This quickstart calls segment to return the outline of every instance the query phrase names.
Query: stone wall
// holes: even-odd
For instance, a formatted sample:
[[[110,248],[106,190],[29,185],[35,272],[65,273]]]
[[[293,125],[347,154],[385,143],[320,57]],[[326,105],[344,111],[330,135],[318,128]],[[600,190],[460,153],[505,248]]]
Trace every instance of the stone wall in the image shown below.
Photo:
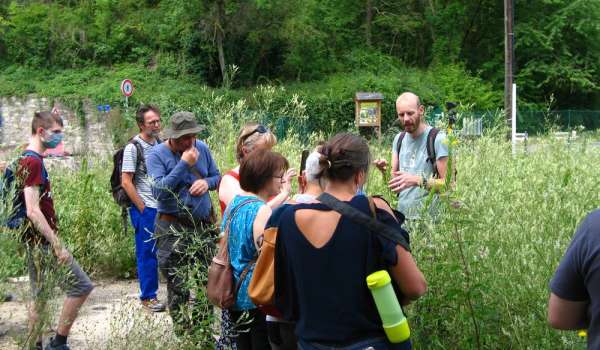
[[[64,147],[65,151],[77,156],[88,154],[102,156],[106,156],[113,153],[112,137],[105,116],[101,114],[89,103],[83,103],[84,116],[78,116],[59,102],[55,101],[54,106],[50,106],[47,98],[32,96],[24,98],[10,97],[0,97],[0,114],[2,123],[0,129],[0,153],[5,154],[10,153],[18,146],[28,143],[31,132],[31,123],[34,112],[42,110],[50,110],[54,107],[58,107],[63,117],[65,134]]]

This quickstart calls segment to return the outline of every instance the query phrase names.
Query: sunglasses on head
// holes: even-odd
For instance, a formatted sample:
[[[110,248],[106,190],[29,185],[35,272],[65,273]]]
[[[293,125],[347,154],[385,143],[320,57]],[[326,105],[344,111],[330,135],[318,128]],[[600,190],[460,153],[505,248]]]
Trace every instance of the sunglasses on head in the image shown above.
[[[247,139],[252,135],[256,133],[258,133],[263,134],[268,132],[269,130],[269,129],[262,125],[258,125],[253,131],[245,136],[244,139]]]

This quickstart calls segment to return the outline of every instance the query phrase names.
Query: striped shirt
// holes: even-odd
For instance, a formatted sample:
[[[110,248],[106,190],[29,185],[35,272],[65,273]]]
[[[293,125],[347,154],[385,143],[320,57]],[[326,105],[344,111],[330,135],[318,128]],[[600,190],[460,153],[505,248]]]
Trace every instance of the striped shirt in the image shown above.
[[[136,169],[137,159],[137,151],[136,147],[132,142],[126,145],[124,150],[122,168],[122,172],[135,173],[134,178],[134,185],[138,194],[141,198],[145,206],[151,208],[157,208],[157,202],[152,194],[151,181],[143,167],[141,166]],[[132,139],[139,142],[142,147],[144,154],[157,144],[157,142],[151,143],[145,142],[138,134]],[[141,163],[145,161],[142,153]]]

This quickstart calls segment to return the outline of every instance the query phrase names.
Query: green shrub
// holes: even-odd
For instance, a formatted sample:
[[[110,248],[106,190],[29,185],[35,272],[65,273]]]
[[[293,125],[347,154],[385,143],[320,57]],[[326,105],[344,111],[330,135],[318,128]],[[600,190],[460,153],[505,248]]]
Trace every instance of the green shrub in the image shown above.
[[[60,173],[53,176],[53,190],[58,221],[60,237],[65,240],[68,246],[85,271],[96,277],[104,276],[119,277],[131,277],[135,275],[135,264],[133,232],[128,221],[128,233],[124,233],[120,210],[113,200],[110,190],[109,181],[112,164],[104,160],[92,160],[84,159],[79,170],[74,173]],[[88,163],[92,162],[93,166]]]
[[[413,91],[421,96],[425,105],[442,108],[446,101],[452,100],[476,110],[495,109],[500,103],[500,97],[489,84],[476,77],[470,76],[461,66],[438,66],[430,70],[422,70],[404,67],[384,56],[378,58],[383,68],[378,69],[368,66],[369,60],[376,59],[368,55],[355,57],[348,63],[357,65],[356,70],[329,76],[321,81],[292,84],[285,87],[261,86],[238,90],[212,89],[200,84],[188,77],[183,77],[173,70],[173,56],[162,55],[154,72],[140,65],[117,65],[112,69],[95,67],[76,70],[42,71],[13,66],[4,69],[0,77],[0,96],[36,94],[59,100],[78,113],[82,115],[81,101],[86,100],[93,104],[110,104],[115,112],[129,123],[124,123],[125,129],[114,128],[115,141],[121,141],[123,133],[133,124],[135,110],[140,103],[152,103],[159,106],[165,121],[177,110],[192,110],[204,124],[210,123],[219,112],[215,105],[233,105],[240,100],[244,100],[247,107],[243,115],[238,114],[232,117],[239,120],[258,117],[262,122],[278,127],[280,137],[284,137],[288,129],[307,137],[314,132],[332,133],[337,130],[352,129],[354,124],[354,95],[360,91],[375,91],[383,93],[385,97],[382,108],[382,121],[385,132],[396,119],[395,112],[395,99],[402,91]],[[129,108],[125,110],[124,99],[119,90],[119,84],[123,78],[132,78],[136,91],[129,99]],[[304,104],[306,118],[302,120],[289,115],[290,102],[295,100]]]
[[[597,177],[591,164],[600,163],[600,149],[589,144],[587,135],[581,142],[566,144],[545,137],[537,138],[527,151],[512,155],[510,144],[504,141],[505,128],[499,127],[478,140],[464,140],[453,146],[458,166],[456,189],[446,198],[461,205],[457,208],[446,206],[441,220],[410,223],[413,253],[429,284],[429,292],[407,309],[415,347],[427,349],[584,349],[586,344],[575,333],[551,330],[547,325],[546,314],[549,281],[580,220],[598,205]],[[92,159],[83,163],[79,171],[52,174],[58,216],[61,233],[84,268],[98,276],[131,276],[134,269],[133,234],[122,232],[119,210],[113,202],[108,189],[110,163]],[[227,96],[205,90],[206,97],[186,106],[196,112],[207,123],[207,131],[202,137],[209,145],[221,171],[225,172],[236,165],[233,148],[240,125],[251,120],[260,120],[271,115],[286,115],[290,123],[305,124],[310,106],[299,99],[284,101],[280,95],[292,93],[280,88],[262,87],[246,98],[232,104]],[[306,137],[304,130],[292,128],[274,149],[288,157],[292,166],[298,167],[300,150],[311,147],[320,139],[325,139],[330,131],[344,129],[339,124]],[[365,190],[371,194],[384,194],[394,206],[397,198],[390,193],[380,173],[371,170]],[[371,152],[375,158],[390,157],[391,131],[382,143],[371,141]],[[16,274],[20,269],[11,256],[0,254],[0,266],[13,266]],[[200,293],[205,270],[199,269],[190,282]],[[197,341],[206,342],[209,324],[204,324]],[[175,103],[164,99],[164,109],[175,108]]]

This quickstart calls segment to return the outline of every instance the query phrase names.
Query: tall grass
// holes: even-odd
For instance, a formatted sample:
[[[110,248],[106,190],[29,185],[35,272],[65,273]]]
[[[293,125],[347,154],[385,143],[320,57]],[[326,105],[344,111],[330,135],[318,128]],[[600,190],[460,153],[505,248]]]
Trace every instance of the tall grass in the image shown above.
[[[600,164],[600,149],[591,145],[587,139],[579,143],[567,144],[541,137],[534,150],[513,156],[509,145],[500,135],[488,134],[476,140],[463,140],[454,147],[458,175],[454,191],[442,203],[460,203],[454,206],[445,205],[439,221],[425,220],[409,223],[413,252],[429,283],[429,292],[407,309],[417,349],[584,349],[586,343],[572,332],[558,332],[547,327],[546,314],[549,281],[580,220],[600,204],[599,184],[593,164]],[[107,190],[111,164],[93,159],[93,164],[84,163],[78,172],[51,173],[61,233],[84,268],[96,275],[127,277],[134,273],[133,233],[123,234],[119,210]],[[263,92],[263,103],[260,110],[251,111],[244,102],[234,103],[225,102],[217,96],[198,108],[211,110],[205,140],[209,145],[222,173],[236,166],[234,146],[239,127],[248,120],[261,120],[261,112],[270,112],[269,96],[278,93],[273,90]],[[291,165],[298,167],[301,151],[326,138],[324,133],[302,138],[300,130],[289,134],[274,148],[289,158]],[[366,189],[369,194],[383,194],[395,205],[395,197],[389,191],[380,173],[371,171]],[[276,113],[299,119],[307,118],[301,101],[292,101],[283,111],[279,106]],[[389,158],[391,153],[391,132],[382,143],[371,141],[373,156]],[[0,266],[11,266],[13,272],[19,269],[10,255],[0,251]],[[203,345],[210,337],[211,325],[204,322],[200,331]],[[202,272],[194,271],[198,279],[190,282],[197,292],[202,293]],[[120,349],[131,347],[132,341],[123,341],[110,347]],[[0,239],[0,246],[10,251],[17,246]],[[165,344],[160,348],[182,348],[181,343]]]

